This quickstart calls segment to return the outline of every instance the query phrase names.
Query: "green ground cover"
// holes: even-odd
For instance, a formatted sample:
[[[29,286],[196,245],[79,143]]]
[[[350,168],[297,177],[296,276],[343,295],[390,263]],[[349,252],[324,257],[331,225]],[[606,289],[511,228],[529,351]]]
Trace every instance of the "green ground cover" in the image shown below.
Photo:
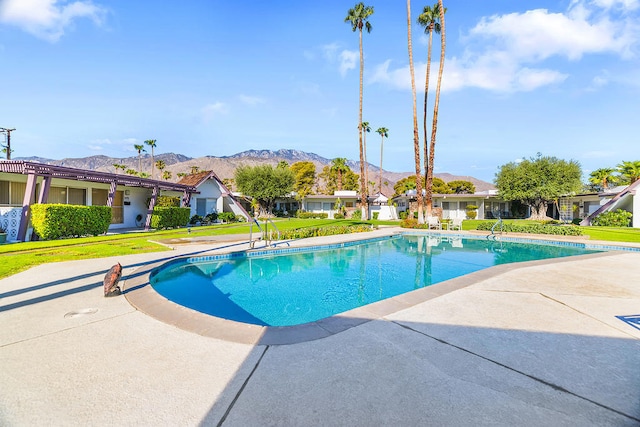
[[[172,239],[183,239],[192,237],[237,234],[248,234],[250,226],[247,222],[197,227],[192,227],[189,232],[187,228],[146,232],[137,232],[82,238],[7,244],[0,244],[0,279],[41,264],[55,262],[164,251],[170,249],[157,242]],[[357,225],[367,224],[372,225],[399,225],[399,221],[376,221],[315,219],[278,219],[274,221],[280,231],[308,228]],[[640,243],[640,229],[605,227],[581,227],[583,233],[593,240]],[[464,220],[462,230],[475,230],[482,220]],[[532,224],[527,220],[505,220],[505,222],[520,224]]]

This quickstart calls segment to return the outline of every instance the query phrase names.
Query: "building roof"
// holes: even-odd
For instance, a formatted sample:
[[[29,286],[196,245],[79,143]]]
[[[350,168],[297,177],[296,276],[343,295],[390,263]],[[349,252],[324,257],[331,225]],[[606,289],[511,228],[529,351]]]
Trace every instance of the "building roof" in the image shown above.
[[[72,168],[41,163],[25,161],[11,160],[0,160],[0,172],[20,174],[26,175],[30,174],[34,174],[38,176],[49,176],[53,178],[92,182],[109,184],[115,181],[118,185],[122,185],[130,187],[155,188],[162,190],[187,192],[192,193],[197,192],[196,187],[189,185],[169,182],[137,177],[130,175],[123,175],[97,171]]]
[[[233,195],[231,191],[227,188],[219,177],[212,171],[203,171],[197,173],[188,175],[183,177],[182,179],[178,181],[179,184],[192,186],[194,187],[198,187],[209,179],[215,179],[220,185],[224,196],[229,195]]]

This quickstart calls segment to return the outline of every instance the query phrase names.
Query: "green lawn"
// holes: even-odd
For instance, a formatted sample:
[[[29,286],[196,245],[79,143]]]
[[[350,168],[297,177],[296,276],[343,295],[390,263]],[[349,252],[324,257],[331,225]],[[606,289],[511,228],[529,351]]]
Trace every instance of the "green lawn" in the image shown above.
[[[6,277],[40,264],[54,262],[164,251],[169,250],[166,246],[157,243],[158,241],[191,237],[236,234],[248,234],[250,225],[246,223],[231,224],[197,227],[191,228],[190,234],[187,228],[160,231],[129,233],[113,235],[60,240],[31,242],[8,244],[0,244],[0,278]],[[338,225],[355,225],[362,224],[385,225],[399,225],[398,221],[376,221],[313,219],[276,219],[274,221],[279,230]],[[593,240],[602,240],[616,242],[633,242],[640,243],[640,229],[604,227],[582,227],[583,232]],[[463,230],[475,230],[481,220],[467,220],[463,222]],[[514,222],[524,224],[531,223],[526,220],[507,220],[504,222]]]

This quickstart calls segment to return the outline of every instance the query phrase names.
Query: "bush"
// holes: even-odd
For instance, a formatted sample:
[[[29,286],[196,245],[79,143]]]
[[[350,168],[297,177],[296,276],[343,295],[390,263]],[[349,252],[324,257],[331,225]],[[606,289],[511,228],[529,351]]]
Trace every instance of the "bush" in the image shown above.
[[[353,219],[358,219],[356,220],[362,219],[362,211],[359,209],[355,210],[354,210],[351,217]]]
[[[207,222],[212,223],[216,221],[218,217],[218,213],[217,212],[213,212],[208,214],[204,217],[204,221]]]
[[[238,221],[236,216],[235,213],[231,212],[222,212],[218,214],[217,218],[222,221],[229,223]]]
[[[180,207],[180,205],[181,201],[179,197],[165,196],[157,196],[155,207]],[[149,206],[151,198],[148,198],[145,205]]]
[[[186,226],[189,221],[190,208],[170,207],[155,207],[153,213],[151,220],[151,227],[155,229],[162,229]]]
[[[327,213],[323,213],[305,212],[298,211],[297,216],[298,218],[303,219],[325,219],[329,218]]]
[[[343,214],[341,213],[337,213],[335,214],[334,215],[334,219],[343,219],[345,218]]]
[[[580,224],[582,220],[581,218],[575,218],[570,222],[574,225],[580,225]]]
[[[373,215],[373,220],[378,220],[379,214],[379,212],[373,212],[372,217]]]
[[[472,219],[470,220],[476,219],[477,215],[477,211],[475,210],[471,210],[467,209],[466,213],[467,219]]]
[[[545,234],[554,235],[577,236],[583,235],[582,231],[579,227],[558,225],[551,225],[535,223],[530,225],[523,225],[508,223],[504,223],[501,229],[505,232],[527,233],[532,234]],[[491,222],[482,222],[477,226],[477,230],[490,231],[493,226],[497,222],[493,221]]]
[[[340,234],[347,234],[371,231],[372,230],[371,226],[362,224],[364,225],[350,225],[352,226],[343,225],[327,227],[310,227],[299,229],[285,230],[280,233],[280,238],[284,240],[296,239],[313,237],[324,236],[328,236]],[[271,235],[271,239],[276,236]]]
[[[592,225],[597,226],[620,227],[629,227],[633,214],[630,212],[620,209],[613,212],[606,212],[596,216],[592,222]]]
[[[407,217],[401,221],[400,225],[402,228],[421,229],[428,229],[428,224],[418,224],[417,218],[411,217]]]
[[[399,217],[401,220],[406,219],[408,215],[407,211],[403,211],[399,213]]]
[[[202,216],[198,215],[194,215],[190,218],[189,223],[191,225],[195,225],[198,223],[202,223],[203,221],[203,220]]]
[[[72,237],[77,237],[91,235],[95,236],[106,233],[111,223],[111,208],[107,206],[83,206],[60,204],[35,204],[31,206],[31,220],[34,230],[41,239],[48,240]]]

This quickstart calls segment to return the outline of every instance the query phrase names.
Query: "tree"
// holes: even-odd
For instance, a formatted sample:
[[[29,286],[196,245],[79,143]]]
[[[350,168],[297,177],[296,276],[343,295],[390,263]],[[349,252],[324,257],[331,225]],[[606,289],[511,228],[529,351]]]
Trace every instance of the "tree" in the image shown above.
[[[633,183],[639,179],[640,179],[640,161],[622,161],[618,166],[618,171],[629,183]]]
[[[343,189],[343,174],[350,170],[349,166],[346,164],[348,159],[344,158],[336,158],[331,161],[331,165],[330,167],[331,171],[337,173],[337,190],[340,191]]]
[[[197,166],[193,165],[191,167],[190,165],[191,172],[189,173],[193,174],[197,174],[200,170],[201,169]]]
[[[364,151],[365,174],[365,181],[369,183],[369,163],[367,157],[367,151],[366,136],[371,130],[371,128],[369,122],[363,121],[362,124],[363,141]],[[368,196],[368,192],[367,190],[367,194]]]
[[[381,138],[380,155],[380,159],[379,182],[379,193],[382,194],[382,183],[383,161],[383,149],[384,137],[388,138],[388,129],[384,127],[380,127],[375,131],[380,134]]]
[[[413,133],[414,151],[415,169],[418,212],[418,224],[424,224],[423,207],[422,181],[419,178],[421,174],[419,137],[418,131],[417,112],[416,90],[415,81],[415,76],[413,60],[411,25],[411,13],[410,0],[407,0],[407,20],[408,48],[410,72],[412,93],[413,121]]]
[[[238,188],[243,194],[251,197],[258,201],[260,208],[260,215],[271,215],[276,198],[287,196],[293,189],[295,181],[294,175],[290,168],[275,168],[270,165],[260,165],[254,167],[243,165],[236,169],[235,174],[235,181]]]
[[[124,172],[127,168],[127,166],[123,164],[119,164],[115,163],[111,165],[115,168],[116,174],[118,170],[122,170]]]
[[[393,196],[394,197],[404,194],[408,191],[416,189],[416,175],[411,175],[401,179],[394,184],[394,190],[395,192]]]
[[[434,194],[450,194],[454,193],[454,192],[447,183],[443,180],[437,177],[433,178],[432,186],[432,190]]]
[[[475,193],[476,188],[472,182],[463,180],[455,180],[447,183],[448,187],[452,190],[453,193],[458,194],[471,194]]]
[[[276,167],[279,168],[289,168],[289,163],[283,160],[282,160],[280,161],[279,161]]]
[[[430,141],[429,156],[428,166],[425,171],[426,179],[426,215],[430,217],[433,206],[432,193],[432,185],[435,156],[435,152],[437,129],[437,123],[439,111],[439,107],[441,84],[444,67],[446,45],[445,26],[445,20],[444,15],[447,9],[444,8],[442,0],[438,0],[438,10],[440,18],[440,29],[441,45],[439,69],[434,106],[434,111],[432,119],[432,129]]]
[[[511,162],[500,167],[495,180],[501,198],[506,201],[518,200],[527,205],[531,208],[531,215],[528,219],[537,220],[547,219],[546,214],[547,205],[562,196],[578,192],[581,188],[581,171],[580,164],[576,161],[572,160],[568,162],[554,157],[543,157],[539,152],[537,157],[523,160],[521,163]]]
[[[134,148],[138,153],[138,171],[140,172],[142,171],[141,162],[141,153],[144,151],[146,151],[143,144],[134,144]]]
[[[165,180],[170,180],[172,177],[172,172],[167,170],[162,172],[162,178]]]
[[[617,170],[613,168],[601,168],[591,172],[589,179],[589,182],[598,190],[606,190],[609,184],[615,183],[620,179],[614,174]]]
[[[366,189],[363,138],[362,122],[363,100],[363,74],[364,64],[362,40],[362,29],[365,28],[370,34],[372,27],[368,19],[374,12],[373,6],[365,6],[363,2],[358,2],[353,9],[349,9],[348,14],[344,21],[350,23],[353,33],[358,29],[359,35],[360,71],[359,80],[359,113],[358,122],[360,165],[360,174],[361,202],[362,218],[368,219],[368,209],[366,194]]]
[[[151,147],[151,163],[152,167],[151,176],[152,180],[154,177],[154,167],[155,163],[154,156],[154,149],[156,146],[156,140],[154,139],[150,139],[144,141],[145,144]]]
[[[338,173],[336,169],[331,168],[328,164],[317,177],[324,182],[324,187],[321,193],[332,195],[338,188]],[[341,174],[342,190],[352,190],[359,191],[359,176],[353,172],[348,166]]]
[[[314,163],[307,161],[302,161],[291,164],[290,168],[294,175],[295,182],[294,183],[294,190],[296,193],[296,198],[299,202],[301,207],[303,201],[307,195],[311,194],[313,190],[312,190],[316,180],[316,171]]]
[[[164,160],[159,160],[155,162],[155,166],[157,167],[161,174],[163,174],[165,167],[166,169],[166,164]],[[153,171],[152,173],[152,178],[153,176]]]
[[[129,169],[126,169],[125,173],[129,175],[138,175],[138,172],[135,170],[131,168],[127,168]]]
[[[235,183],[234,179],[230,178],[224,178],[222,181],[223,184],[228,190],[233,191],[233,187]]]

